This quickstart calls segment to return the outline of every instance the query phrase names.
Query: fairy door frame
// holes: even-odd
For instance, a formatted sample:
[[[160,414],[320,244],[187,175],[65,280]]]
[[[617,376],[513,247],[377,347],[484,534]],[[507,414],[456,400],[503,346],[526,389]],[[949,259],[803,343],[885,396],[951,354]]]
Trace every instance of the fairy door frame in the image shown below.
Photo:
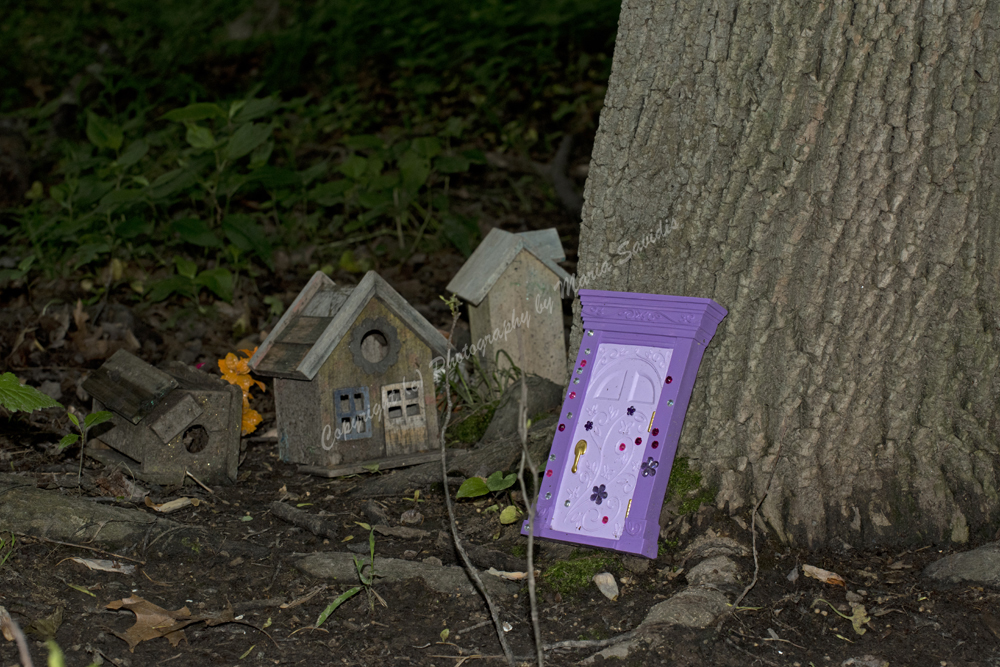
[[[660,513],[685,414],[703,353],[727,311],[711,299],[590,290],[580,290],[584,333],[540,486],[535,527],[537,537],[656,557]],[[657,377],[658,385],[648,386],[651,377]],[[527,534],[528,522],[523,523],[522,534]]]

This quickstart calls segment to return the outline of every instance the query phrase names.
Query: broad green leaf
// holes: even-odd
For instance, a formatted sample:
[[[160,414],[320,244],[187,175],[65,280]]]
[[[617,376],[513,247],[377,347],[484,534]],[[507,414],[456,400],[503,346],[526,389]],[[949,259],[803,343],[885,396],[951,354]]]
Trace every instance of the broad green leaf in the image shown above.
[[[450,631],[447,627],[440,632],[440,638],[442,642],[446,641],[450,635]]]
[[[237,110],[232,118],[233,122],[238,125],[271,114],[283,105],[278,99],[271,97],[266,98],[261,98],[249,99]]]
[[[355,257],[352,250],[346,249],[342,254],[338,262],[338,267],[342,270],[351,273],[365,273],[369,267],[368,263],[363,261],[359,262]]]
[[[202,149],[212,149],[216,146],[216,142],[212,133],[208,128],[191,123],[187,125],[186,140],[192,147]]]
[[[431,170],[429,159],[421,156],[414,150],[409,150],[399,157],[398,163],[403,187],[407,189],[410,193],[416,193],[426,182]]]
[[[174,259],[178,274],[186,278],[193,280],[197,274],[197,267],[196,263],[182,256],[175,256]]]
[[[343,142],[348,148],[356,150],[371,149],[380,149],[384,147],[384,142],[379,138],[373,135],[354,135],[356,136],[346,137]]]
[[[180,190],[195,184],[197,181],[197,171],[190,166],[187,168],[171,170],[158,177],[147,189],[147,193],[152,200],[159,200],[165,198]]]
[[[174,221],[171,225],[172,230],[185,242],[202,247],[222,247],[223,243],[217,235],[204,221],[193,218],[185,218]]]
[[[316,620],[315,627],[320,627],[327,619],[341,604],[362,590],[360,586],[356,586],[349,589],[340,595],[323,610]]]
[[[71,422],[78,428],[80,428],[80,423],[78,417],[73,413],[68,411],[67,415]]]
[[[367,158],[357,155],[351,155],[341,164],[339,170],[346,176],[354,180],[359,180],[365,174],[368,164]]]
[[[50,407],[61,407],[59,403],[47,395],[28,385],[22,385],[12,373],[6,372],[0,375],[0,405],[12,412],[22,411],[29,412]]]
[[[482,150],[478,149],[471,149],[462,152],[462,156],[469,160],[472,164],[486,164],[486,157]]]
[[[227,302],[231,302],[233,297],[233,275],[228,269],[221,267],[207,270],[200,273],[197,278],[197,282],[210,290],[221,299]]]
[[[135,189],[123,188],[124,189],[112,190],[102,197],[97,211],[104,213],[111,212],[124,206],[140,201],[143,197],[143,190],[139,189]]]
[[[228,239],[241,250],[245,252],[252,250],[269,268],[273,268],[272,261],[273,248],[267,238],[263,228],[258,222],[248,215],[242,214],[235,214],[227,216],[223,221],[222,229]]]
[[[474,219],[448,214],[446,213],[443,226],[443,233],[448,240],[467,257],[471,255],[474,243],[478,230]]]
[[[87,429],[105,422],[112,418],[112,414],[108,411],[101,411],[93,413],[87,415],[84,420],[84,424]]]
[[[465,124],[462,118],[455,116],[451,116],[446,123],[444,129],[440,132],[441,136],[452,137],[458,137],[462,134]]]
[[[363,207],[367,209],[386,208],[393,204],[393,196],[391,190],[373,190],[362,193],[358,198],[358,203]]]
[[[271,125],[250,123],[241,126],[233,133],[225,149],[225,157],[229,160],[236,160],[248,154],[266,141],[270,136],[273,129]]]
[[[359,526],[368,531],[372,530],[372,529],[369,523],[355,521],[355,524]]]
[[[236,113],[246,104],[246,100],[242,100],[240,101],[235,101],[231,103],[230,108],[228,114],[230,121]]]
[[[180,275],[175,275],[166,279],[158,281],[152,284],[146,294],[148,299],[152,302],[162,301],[173,294],[177,293],[192,296],[195,294],[193,282],[191,279]]]
[[[505,508],[500,514],[500,520],[501,524],[506,525],[513,524],[518,518],[521,512],[514,506],[512,505]]]
[[[140,161],[149,151],[149,145],[144,139],[139,139],[132,142],[122,153],[116,161],[118,165],[124,169],[132,166]]]
[[[116,151],[121,147],[124,138],[122,128],[109,120],[100,117],[88,110],[87,115],[87,119],[86,133],[89,140],[98,148],[107,148]]]
[[[485,480],[486,485],[490,491],[497,492],[511,487],[516,481],[516,473],[511,473],[505,477],[501,471],[496,471]]]
[[[288,169],[271,166],[263,166],[251,172],[250,177],[254,180],[259,181],[265,188],[274,189],[300,184],[301,180],[299,174]]]
[[[148,235],[152,233],[154,229],[154,223],[143,218],[139,217],[131,217],[121,222],[115,226],[114,231],[115,236],[124,239],[133,239],[144,234]]]
[[[438,172],[447,174],[456,173],[462,173],[467,172],[470,166],[469,160],[464,157],[456,156],[444,156],[437,158],[434,162],[434,167]]]
[[[299,175],[303,185],[308,186],[313,181],[326,173],[329,165],[324,161],[316,164],[299,172]]]
[[[463,482],[458,491],[456,497],[456,499],[477,497],[488,494],[489,492],[486,482],[482,477],[470,477]]]
[[[227,118],[225,113],[218,105],[211,103],[195,103],[182,108],[174,109],[160,117],[163,119],[178,122],[192,122],[214,118]]]
[[[268,141],[258,147],[251,153],[249,165],[250,169],[255,170],[260,168],[266,165],[274,148],[274,141]]]
[[[441,145],[439,140],[435,137],[422,137],[413,140],[411,146],[412,150],[416,151],[421,157],[429,159],[435,157],[441,153]]]
[[[323,206],[332,206],[343,203],[343,194],[352,186],[351,182],[345,179],[339,180],[323,183],[312,189],[308,194],[308,198]]]
[[[77,442],[80,438],[80,434],[68,434],[62,438],[58,444],[59,449],[63,449]]]

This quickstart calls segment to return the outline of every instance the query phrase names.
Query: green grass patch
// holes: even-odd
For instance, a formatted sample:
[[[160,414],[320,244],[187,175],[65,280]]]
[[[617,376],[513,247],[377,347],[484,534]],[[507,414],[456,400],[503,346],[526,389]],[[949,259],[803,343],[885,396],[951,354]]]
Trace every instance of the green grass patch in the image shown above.
[[[569,559],[555,563],[544,571],[541,578],[542,582],[553,590],[563,595],[574,595],[588,586],[593,585],[593,576],[601,572],[610,571],[617,561],[614,557],[599,554],[584,556],[574,552]]]
[[[492,419],[498,404],[494,402],[483,406],[460,421],[449,427],[447,434],[449,442],[476,443],[482,438]]]
[[[711,503],[716,497],[717,489],[702,486],[702,477],[700,473],[690,468],[688,459],[684,457],[676,457],[672,468],[666,496],[666,503],[676,499],[680,500],[678,511],[680,515],[695,513],[703,503]]]

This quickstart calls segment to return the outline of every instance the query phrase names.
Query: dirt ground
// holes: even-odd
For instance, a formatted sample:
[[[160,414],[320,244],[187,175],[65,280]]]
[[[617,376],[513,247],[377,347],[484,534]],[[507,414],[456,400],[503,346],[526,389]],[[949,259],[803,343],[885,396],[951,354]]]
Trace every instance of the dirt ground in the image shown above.
[[[374,500],[351,495],[362,477],[328,479],[304,474],[278,460],[275,440],[265,435],[275,427],[269,392],[255,404],[265,419],[256,435],[245,438],[237,485],[173,488],[144,484],[151,500],[162,503],[185,495],[201,501],[168,517],[249,547],[242,555],[192,546],[191,553],[162,557],[142,543],[110,555],[85,544],[59,544],[31,535],[0,535],[0,602],[28,635],[35,664],[45,664],[45,636],[53,636],[70,665],[431,665],[445,667],[503,662],[503,655],[484,601],[479,595],[438,593],[421,579],[375,583],[338,607],[318,629],[315,623],[322,610],[358,580],[323,581],[295,566],[303,554],[340,551],[367,557],[369,532],[362,524],[416,528],[409,537],[375,534],[375,556],[446,566],[460,564],[451,539],[441,483]],[[757,540],[758,582],[730,615],[702,630],[663,626],[618,665],[877,665],[990,666],[1000,665],[1000,591],[976,586],[937,590],[920,574],[924,566],[952,551],[934,544],[911,550],[861,550],[814,553],[788,548],[761,533]],[[736,539],[748,552],[737,559],[740,581],[725,593],[733,601],[756,571],[748,516],[729,517],[708,506],[686,517],[675,516],[667,507],[660,555],[654,560],[537,542],[538,610],[547,665],[575,665],[604,647],[608,640],[638,627],[651,607],[686,587],[687,545],[708,531]],[[214,360],[235,348],[229,319],[205,316],[181,305],[131,310],[109,302],[102,329],[80,329],[72,300],[52,301],[74,287],[55,283],[32,291],[9,291],[0,295],[0,368],[84,411],[90,408],[79,388],[83,378],[132,335],[149,362],[176,359],[215,368]],[[144,503],[121,501],[98,484],[107,471],[88,459],[85,490],[75,489],[77,448],[61,451],[54,445],[70,429],[64,411],[49,410],[0,418],[0,470],[32,478],[41,490],[152,512]],[[456,503],[458,530],[478,567],[524,571],[527,540],[515,525],[502,526],[497,509],[524,501],[517,492]],[[430,258],[387,273],[386,277],[442,329],[447,315],[435,304],[457,261],[453,258]],[[209,619],[188,625],[181,636],[148,638],[131,649],[123,637],[137,621],[134,612],[107,605],[135,595],[171,612],[184,607]],[[530,665],[535,658],[527,588],[523,584],[517,593],[495,597],[517,662]],[[336,537],[321,537],[273,516],[268,506],[279,499],[324,517],[336,527]],[[73,557],[110,559],[137,566],[133,574],[90,570]],[[622,591],[615,602],[605,598],[588,578],[601,569],[614,575]],[[839,573],[847,586],[835,586],[801,575],[805,564]],[[290,302],[303,276],[290,273],[269,287]],[[862,600],[870,619],[857,633],[850,619],[849,600]],[[19,664],[14,642],[0,641],[0,667]],[[403,514],[414,509],[422,516],[413,525],[403,521]],[[258,305],[250,304],[254,323],[265,322]]]

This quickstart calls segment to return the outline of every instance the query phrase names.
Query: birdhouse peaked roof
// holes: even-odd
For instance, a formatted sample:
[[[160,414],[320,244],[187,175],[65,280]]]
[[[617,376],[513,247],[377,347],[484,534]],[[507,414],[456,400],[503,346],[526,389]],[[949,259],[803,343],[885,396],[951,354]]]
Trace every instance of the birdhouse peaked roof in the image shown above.
[[[405,323],[437,355],[446,356],[449,345],[445,338],[414,308],[374,271],[369,271],[355,288],[337,287],[333,281],[321,271],[315,273],[250,360],[248,365],[261,375],[303,380],[312,380],[322,365],[351,328],[364,308],[373,297],[379,297],[388,309]]]
[[[561,280],[569,279],[569,274],[555,263],[566,259],[557,231],[553,228],[516,234],[493,228],[446,287],[449,291],[456,294],[466,301],[478,306],[486,296],[503,273],[522,250],[527,251],[538,259]]]

